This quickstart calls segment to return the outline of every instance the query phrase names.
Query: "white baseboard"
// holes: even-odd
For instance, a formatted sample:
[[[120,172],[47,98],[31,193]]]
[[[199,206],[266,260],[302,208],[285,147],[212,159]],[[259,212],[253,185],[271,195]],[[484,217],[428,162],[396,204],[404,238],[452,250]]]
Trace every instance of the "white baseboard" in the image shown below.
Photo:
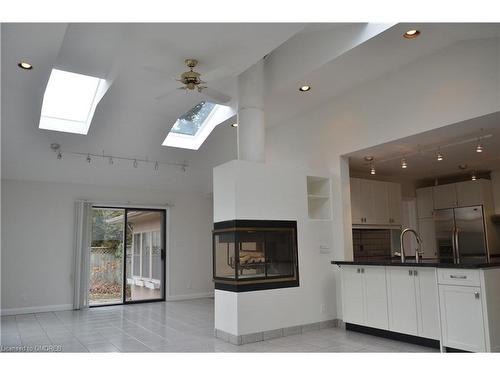
[[[0,315],[2,316],[15,315],[33,313],[49,312],[56,311],[73,310],[73,304],[62,304],[60,305],[36,306],[20,308],[2,309],[0,311]]]
[[[208,298],[213,298],[214,296],[214,292],[207,292],[205,293],[197,293],[182,295],[176,295],[168,296],[166,297],[166,301],[178,301],[195,299]]]

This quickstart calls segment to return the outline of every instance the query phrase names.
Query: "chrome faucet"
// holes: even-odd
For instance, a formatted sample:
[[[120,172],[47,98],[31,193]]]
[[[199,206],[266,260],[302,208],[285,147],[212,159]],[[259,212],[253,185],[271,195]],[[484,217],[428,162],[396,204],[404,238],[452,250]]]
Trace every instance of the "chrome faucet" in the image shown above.
[[[404,237],[407,232],[409,232],[413,233],[416,239],[417,243],[417,248],[415,252],[415,262],[418,263],[420,258],[423,254],[423,252],[421,252],[421,239],[419,235],[415,230],[410,228],[405,228],[401,233],[400,238],[401,248],[401,252],[395,252],[394,255],[402,257],[401,258],[401,262],[405,264],[405,256],[404,241]]]

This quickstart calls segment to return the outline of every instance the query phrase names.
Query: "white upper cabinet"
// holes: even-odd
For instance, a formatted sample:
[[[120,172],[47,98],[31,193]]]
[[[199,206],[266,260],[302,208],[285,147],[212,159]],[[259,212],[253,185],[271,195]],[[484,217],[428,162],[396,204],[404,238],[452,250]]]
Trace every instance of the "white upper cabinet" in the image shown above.
[[[387,183],[388,194],[389,210],[389,218],[390,224],[395,224],[400,225],[402,221],[402,194],[401,185],[397,183]]]
[[[379,181],[369,181],[369,185],[371,186],[370,195],[371,206],[370,215],[367,216],[368,223],[373,224],[377,224],[382,225],[390,223],[389,216],[389,203],[388,194],[387,183]]]
[[[457,195],[456,184],[448,184],[444,185],[433,186],[434,206],[435,209],[442,209],[456,207],[458,206]]]
[[[368,180],[356,178],[350,178],[351,192],[351,204],[352,224],[383,225],[401,225],[401,200],[401,186],[398,184],[372,180]]]
[[[429,218],[433,217],[434,204],[433,187],[428,187],[424,188],[416,189],[417,205],[417,210],[418,218]]]

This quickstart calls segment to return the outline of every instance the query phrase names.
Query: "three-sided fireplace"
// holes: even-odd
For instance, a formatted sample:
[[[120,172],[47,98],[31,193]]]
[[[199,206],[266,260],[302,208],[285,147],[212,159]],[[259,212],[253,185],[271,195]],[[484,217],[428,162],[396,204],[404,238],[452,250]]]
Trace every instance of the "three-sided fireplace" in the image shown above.
[[[215,283],[215,288],[225,290],[238,292],[289,287],[295,287],[299,285],[299,281],[297,253],[297,221],[253,220],[230,220],[214,224],[213,237],[213,276]]]

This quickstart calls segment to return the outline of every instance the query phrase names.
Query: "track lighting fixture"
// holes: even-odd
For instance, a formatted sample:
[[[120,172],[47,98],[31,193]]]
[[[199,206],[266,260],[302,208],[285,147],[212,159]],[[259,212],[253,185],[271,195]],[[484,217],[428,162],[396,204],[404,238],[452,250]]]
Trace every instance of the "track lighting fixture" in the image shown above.
[[[483,129],[481,129],[480,136],[479,135],[476,148],[476,152],[478,153],[482,153],[484,150],[484,148],[482,144],[482,137]]]
[[[442,161],[443,159],[443,155],[440,150],[440,148],[438,148],[437,159],[437,161]]]
[[[472,173],[471,179],[472,181],[476,181],[477,177],[476,179],[476,173],[474,170]]]
[[[401,160],[401,167],[402,169],[406,169],[408,167],[406,158],[403,157]]]
[[[180,162],[168,162],[152,161],[147,157],[143,159],[132,158],[107,154],[102,150],[102,154],[98,154],[66,151],[64,155],[68,155],[79,157],[83,157],[88,164],[91,164],[93,158],[101,158],[108,161],[109,165],[113,165],[115,159],[128,161],[132,162],[132,166],[135,168],[138,168],[139,162],[147,164],[150,163],[152,164],[155,171],[159,170],[159,165],[162,164],[179,167],[185,172],[188,165],[186,161]],[[55,152],[58,160],[61,160],[63,157],[61,147],[58,143],[52,143],[50,146],[51,150]]]
[[[370,173],[371,175],[375,175],[376,173],[376,171],[373,162],[370,167]]]

